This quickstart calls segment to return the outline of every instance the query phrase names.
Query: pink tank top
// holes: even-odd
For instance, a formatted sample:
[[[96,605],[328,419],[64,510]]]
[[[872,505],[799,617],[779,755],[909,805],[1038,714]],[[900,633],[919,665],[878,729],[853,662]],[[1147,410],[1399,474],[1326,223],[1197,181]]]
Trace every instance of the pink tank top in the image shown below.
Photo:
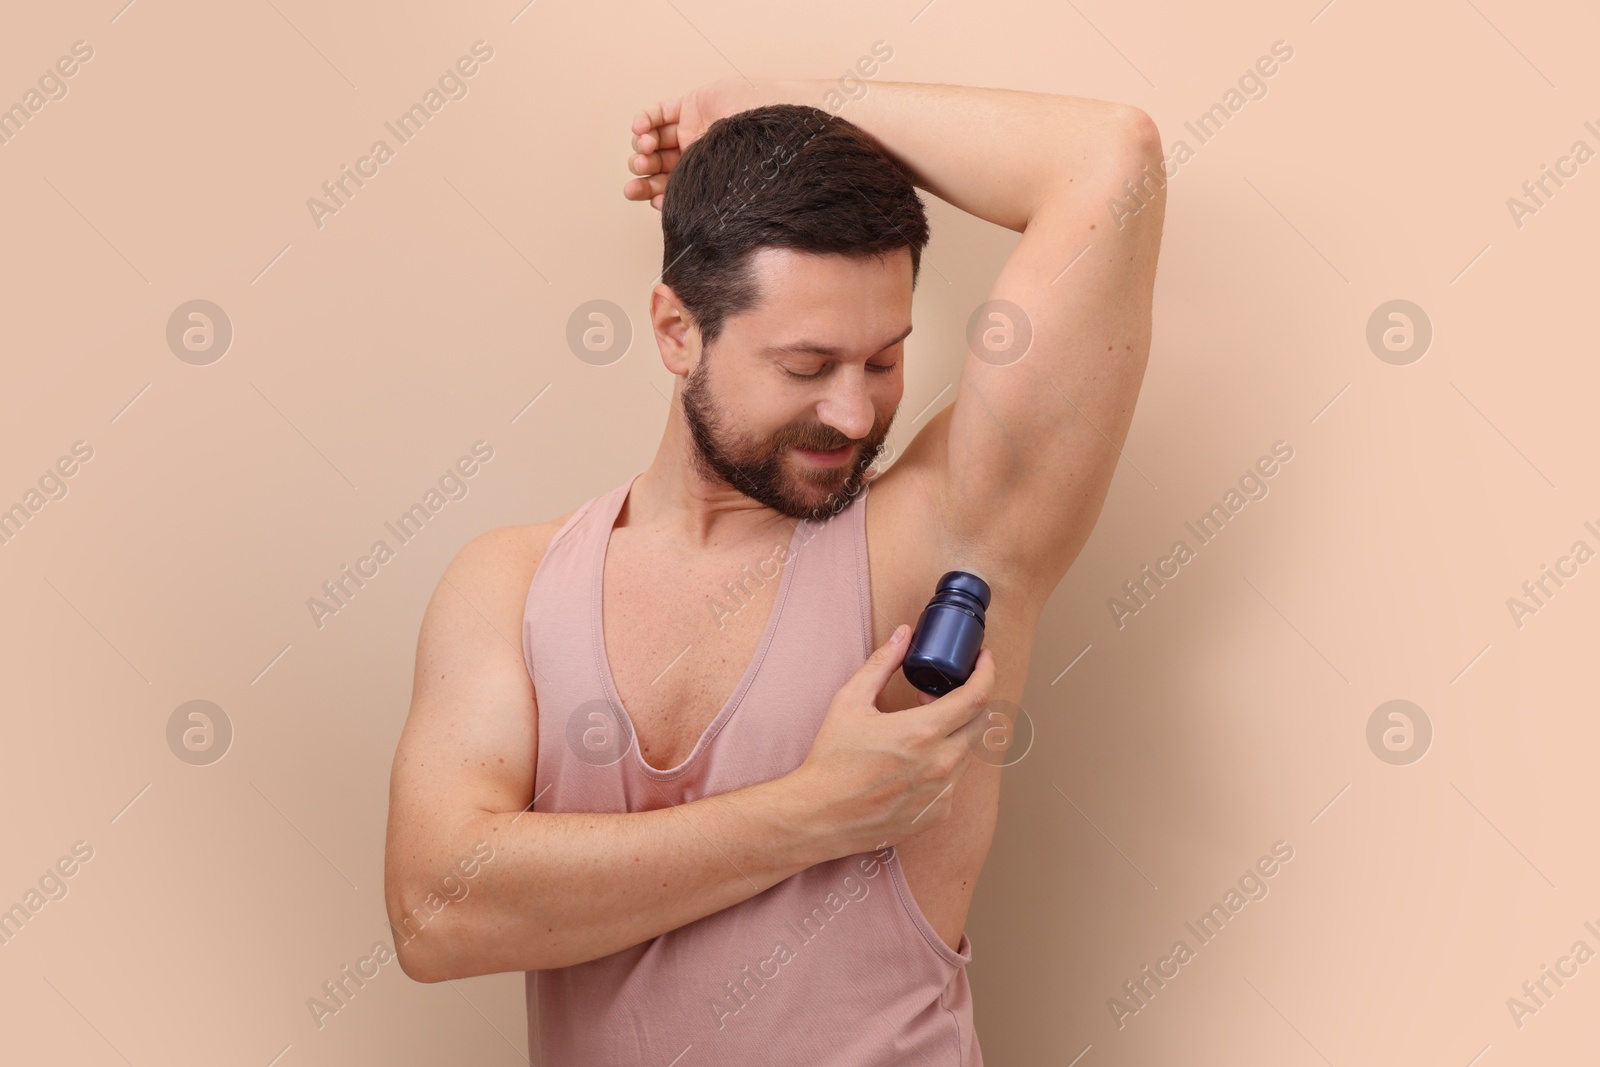
[[[965,934],[954,952],[930,926],[909,890],[893,847],[819,863],[734,906],[595,961],[525,974],[530,1056],[536,1067],[710,1067],[714,1065],[824,1067],[982,1067],[967,973],[972,948]],[[797,521],[786,547],[776,543],[768,564],[750,570],[744,582],[780,582],[764,635],[732,695],[680,766],[660,771],[645,763],[613,681],[601,634],[603,554],[635,477],[580,507],[554,536],[530,586],[523,623],[523,652],[536,681],[539,732],[534,811],[615,813],[652,810],[742,788],[787,774],[805,759],[833,696],[873,651],[864,492],[828,521]],[[598,750],[592,723],[602,723]],[[573,714],[587,702],[593,714]]]

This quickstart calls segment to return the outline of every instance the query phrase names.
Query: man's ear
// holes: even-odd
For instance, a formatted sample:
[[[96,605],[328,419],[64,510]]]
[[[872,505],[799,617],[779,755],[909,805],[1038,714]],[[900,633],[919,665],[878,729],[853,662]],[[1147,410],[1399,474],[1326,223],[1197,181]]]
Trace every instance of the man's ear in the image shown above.
[[[652,325],[664,366],[676,376],[687,376],[693,368],[698,348],[697,340],[691,336],[695,329],[681,303],[671,288],[663,283],[655,286],[652,291],[650,310]]]

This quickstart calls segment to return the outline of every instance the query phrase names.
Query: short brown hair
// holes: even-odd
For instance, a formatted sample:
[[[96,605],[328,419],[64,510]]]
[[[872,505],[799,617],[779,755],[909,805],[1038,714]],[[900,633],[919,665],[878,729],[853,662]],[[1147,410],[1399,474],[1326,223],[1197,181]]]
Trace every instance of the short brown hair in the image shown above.
[[[930,233],[924,206],[914,186],[910,170],[861,127],[816,107],[776,103],[719,118],[683,153],[669,176],[662,205],[664,283],[672,289],[699,330],[705,348],[717,338],[727,317],[749,310],[761,296],[748,267],[751,254],[764,246],[864,258],[909,248],[915,287],[922,252]]]

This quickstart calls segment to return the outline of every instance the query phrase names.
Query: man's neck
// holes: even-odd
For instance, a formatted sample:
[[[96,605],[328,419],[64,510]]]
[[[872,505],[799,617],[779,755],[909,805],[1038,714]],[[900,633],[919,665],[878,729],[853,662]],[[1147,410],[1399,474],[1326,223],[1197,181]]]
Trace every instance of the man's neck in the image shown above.
[[[697,466],[686,431],[677,420],[669,423],[652,464],[635,481],[618,524],[639,527],[693,552],[729,549],[769,540],[776,532],[787,536],[796,521],[716,479],[708,478]]]

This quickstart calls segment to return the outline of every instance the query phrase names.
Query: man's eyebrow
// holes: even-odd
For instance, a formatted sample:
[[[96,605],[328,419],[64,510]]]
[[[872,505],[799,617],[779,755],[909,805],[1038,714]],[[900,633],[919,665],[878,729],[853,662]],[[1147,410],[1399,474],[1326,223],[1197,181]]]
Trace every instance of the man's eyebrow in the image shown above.
[[[837,347],[810,341],[799,341],[784,345],[769,346],[764,350],[769,353],[806,354],[834,357],[841,355],[841,350]],[[882,345],[879,350],[890,347],[906,338],[913,330],[914,326],[908,326],[905,330]]]

